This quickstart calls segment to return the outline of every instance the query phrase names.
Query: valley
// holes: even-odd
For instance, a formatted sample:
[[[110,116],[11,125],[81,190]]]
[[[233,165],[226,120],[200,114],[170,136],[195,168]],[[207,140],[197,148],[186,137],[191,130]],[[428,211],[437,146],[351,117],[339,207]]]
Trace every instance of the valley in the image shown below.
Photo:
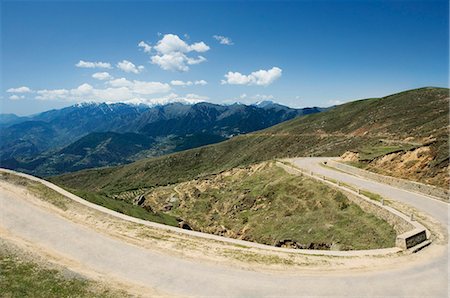
[[[48,176],[90,168],[112,166],[129,163],[139,159],[158,156],[174,152],[181,151],[223,141],[235,135],[243,134],[268,127],[297,116],[320,112],[327,109],[317,108],[294,109],[270,102],[263,102],[258,105],[235,104],[227,106],[205,103],[191,105],[176,103],[151,107],[143,105],[83,103],[59,110],[54,110],[27,117],[13,117],[9,115],[0,116],[0,129],[1,133],[0,146],[0,165],[5,168],[15,169],[41,176]]]

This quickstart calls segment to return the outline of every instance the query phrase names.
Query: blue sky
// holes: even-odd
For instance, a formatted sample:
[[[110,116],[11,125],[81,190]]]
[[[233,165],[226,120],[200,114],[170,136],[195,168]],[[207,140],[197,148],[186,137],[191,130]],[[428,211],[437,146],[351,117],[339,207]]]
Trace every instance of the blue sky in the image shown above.
[[[294,107],[325,106],[356,99],[381,96],[407,89],[426,86],[448,87],[448,1],[442,1],[160,1],[87,1],[77,2],[55,1],[43,2],[1,1],[2,48],[1,112],[24,115],[70,105],[79,101],[142,102],[196,101],[201,100],[217,103],[243,102],[248,103],[269,99]]]

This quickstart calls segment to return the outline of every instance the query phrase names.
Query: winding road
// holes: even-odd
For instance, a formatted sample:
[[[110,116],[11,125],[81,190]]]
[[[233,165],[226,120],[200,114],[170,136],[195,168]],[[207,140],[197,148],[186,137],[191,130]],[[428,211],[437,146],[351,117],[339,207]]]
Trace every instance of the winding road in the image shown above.
[[[219,297],[226,296],[238,297],[299,296],[358,297],[448,297],[448,245],[431,258],[404,267],[379,271],[359,272],[284,273],[255,272],[221,265],[197,262],[156,252],[121,241],[65,219],[47,210],[41,208],[0,189],[0,238],[2,229],[11,234],[56,252],[73,261],[84,264],[97,272],[107,274],[125,282],[131,282],[164,293],[185,296]],[[389,199],[406,203],[428,214],[448,229],[448,204],[425,196],[364,179],[320,166],[321,158],[300,158],[291,160],[298,167],[313,171],[322,175],[378,193]]]

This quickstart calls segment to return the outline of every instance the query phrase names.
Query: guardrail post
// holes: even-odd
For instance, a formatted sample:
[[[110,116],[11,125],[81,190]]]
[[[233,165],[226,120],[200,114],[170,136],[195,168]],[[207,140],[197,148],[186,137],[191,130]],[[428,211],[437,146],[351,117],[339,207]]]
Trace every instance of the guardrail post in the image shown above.
[[[358,187],[357,192],[359,195],[360,193],[360,189]]]
[[[411,213],[410,218],[411,221],[414,221],[414,215],[415,214]]]
[[[384,205],[384,198],[382,198],[381,201],[381,205]]]

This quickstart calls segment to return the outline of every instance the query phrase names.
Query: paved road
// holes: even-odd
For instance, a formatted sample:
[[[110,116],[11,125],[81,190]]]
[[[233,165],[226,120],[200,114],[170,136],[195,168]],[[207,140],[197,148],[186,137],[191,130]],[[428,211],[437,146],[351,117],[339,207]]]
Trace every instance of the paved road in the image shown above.
[[[444,225],[448,225],[448,220],[449,216],[448,211],[448,203],[426,197],[417,193],[407,191],[391,186],[356,176],[350,175],[321,166],[320,163],[329,159],[330,158],[295,158],[290,161],[295,165],[303,169],[310,170],[320,175],[324,175],[330,178],[336,179],[346,183],[354,185],[372,192],[377,193],[387,198],[408,204],[420,210],[427,212]]]
[[[0,192],[0,226],[13,234],[59,252],[72,259],[87,265],[96,271],[108,273],[120,279],[133,281],[164,292],[193,296],[233,296],[238,297],[293,296],[365,297],[370,296],[385,297],[389,296],[406,297],[447,297],[448,270],[447,269],[447,252],[429,260],[409,268],[367,273],[340,274],[324,272],[320,274],[274,274],[248,271],[215,265],[199,263],[150,251],[112,238],[66,220],[46,210],[41,209],[25,201],[17,198],[5,192]],[[428,202],[424,210],[447,225],[442,212],[434,213],[436,202],[425,197],[421,197]],[[341,178],[349,179],[349,175],[340,172]],[[447,210],[448,206],[441,202],[440,209]],[[308,161],[307,166],[312,167],[313,162]],[[383,189],[388,186],[380,185]]]

